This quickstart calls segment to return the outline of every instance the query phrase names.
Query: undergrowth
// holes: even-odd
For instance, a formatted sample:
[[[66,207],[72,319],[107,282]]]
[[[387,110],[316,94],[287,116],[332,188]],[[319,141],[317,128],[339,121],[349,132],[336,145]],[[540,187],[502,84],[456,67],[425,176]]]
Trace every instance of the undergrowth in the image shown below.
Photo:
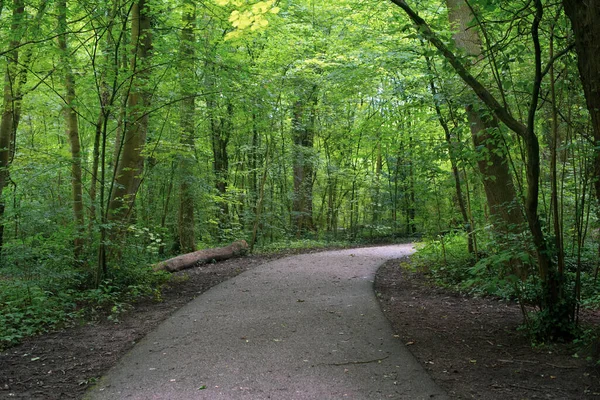
[[[543,303],[543,290],[542,283],[535,270],[535,259],[524,245],[497,246],[490,242],[486,248],[487,252],[476,255],[468,252],[466,234],[462,232],[453,232],[448,235],[425,239],[417,246],[418,250],[412,259],[412,267],[425,272],[439,285],[461,293],[476,296],[492,296],[502,299],[517,302],[523,306],[526,322],[524,328],[534,341],[545,340],[549,337],[539,334],[558,330],[557,321],[539,306]],[[578,309],[600,310],[600,280],[594,277],[594,268],[596,261],[591,254],[590,258],[577,263],[574,257],[567,257],[563,284],[565,308],[571,309],[575,319]],[[562,327],[562,331],[572,330],[573,336],[582,343],[599,343],[600,333],[597,328],[576,327],[574,322],[571,327]],[[578,267],[581,275],[581,295],[577,303],[575,292],[576,272]],[[519,265],[522,272],[517,272],[513,265]]]
[[[141,297],[151,296],[159,300],[162,286],[169,278],[169,274],[164,272],[154,272],[148,264],[138,261],[138,257],[125,258],[121,264],[110,268],[106,277],[98,285],[94,284],[94,271],[84,263],[73,260],[72,251],[60,245],[60,240],[47,240],[35,242],[11,243],[4,248],[3,263],[0,273],[0,351],[21,342],[24,338],[103,318],[117,319],[134,302]]]

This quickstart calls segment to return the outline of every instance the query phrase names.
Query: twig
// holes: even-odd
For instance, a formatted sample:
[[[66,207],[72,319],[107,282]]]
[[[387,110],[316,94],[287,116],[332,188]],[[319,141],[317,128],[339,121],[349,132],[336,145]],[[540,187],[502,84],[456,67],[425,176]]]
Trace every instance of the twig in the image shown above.
[[[380,362],[388,358],[389,358],[389,356],[385,356],[385,357],[377,359],[370,360],[364,361],[352,361],[340,363],[335,363],[323,364],[326,365],[339,366],[348,365],[365,364],[377,362]]]
[[[500,359],[497,361],[504,363],[526,363],[535,364],[539,364],[539,362],[538,361],[520,360],[508,360]]]
[[[549,363],[547,363],[545,364],[556,368],[569,369],[576,369],[580,367],[576,366],[567,366],[557,365]]]
[[[533,391],[538,391],[543,392],[547,389],[542,389],[531,387],[523,386],[514,384],[510,384],[509,386],[520,389],[523,389]]]
[[[36,378],[34,377],[36,376],[32,377],[31,377],[22,381],[16,382],[15,381],[14,385],[23,385],[28,382]]]
[[[509,384],[509,386],[519,389],[523,389],[533,391],[545,392],[554,391],[562,393],[566,393],[565,391],[554,387],[549,387],[545,386],[538,388],[513,384]]]

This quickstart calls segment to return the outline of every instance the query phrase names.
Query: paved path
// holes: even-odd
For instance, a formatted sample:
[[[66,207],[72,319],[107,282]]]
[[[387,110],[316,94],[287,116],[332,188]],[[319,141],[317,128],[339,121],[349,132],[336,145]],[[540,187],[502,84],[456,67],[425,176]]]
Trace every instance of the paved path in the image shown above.
[[[326,252],[294,256],[267,263],[244,273],[211,289],[181,309],[134,347],[87,395],[87,399],[185,400],[198,399],[319,399],[445,399],[449,398],[433,382],[420,365],[394,335],[379,307],[372,289],[372,281],[377,268],[388,259],[397,258],[412,252],[410,244]]]

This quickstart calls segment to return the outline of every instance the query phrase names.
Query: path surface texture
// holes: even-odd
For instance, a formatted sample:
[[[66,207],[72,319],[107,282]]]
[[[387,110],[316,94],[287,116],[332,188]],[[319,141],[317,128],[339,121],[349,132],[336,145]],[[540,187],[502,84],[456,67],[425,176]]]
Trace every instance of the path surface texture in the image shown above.
[[[411,245],[390,246],[326,252],[294,256],[267,263],[214,287],[181,309],[139,343],[87,394],[86,399],[170,399],[174,400],[203,399],[444,399],[448,398],[394,335],[377,302],[372,286],[376,269],[387,260],[412,253]]]

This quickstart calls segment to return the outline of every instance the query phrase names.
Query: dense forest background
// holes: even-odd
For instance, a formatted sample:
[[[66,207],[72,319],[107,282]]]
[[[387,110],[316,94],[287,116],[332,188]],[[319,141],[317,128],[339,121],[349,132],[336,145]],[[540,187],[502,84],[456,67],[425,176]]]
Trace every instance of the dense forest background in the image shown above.
[[[166,274],[152,273],[149,264],[168,257],[245,238],[253,249],[278,249],[300,240],[313,245],[422,237],[425,243],[419,257],[441,281],[462,289],[520,300],[528,328],[541,339],[572,338],[576,333],[579,308],[600,306],[598,274],[600,173],[600,126],[598,80],[599,7],[587,1],[498,0],[396,1],[355,0],[325,1],[160,0],[46,1],[2,0],[0,4],[0,67],[4,73],[0,143],[0,346],[80,318],[92,318],[107,307],[115,312],[130,299],[157,291]]]

